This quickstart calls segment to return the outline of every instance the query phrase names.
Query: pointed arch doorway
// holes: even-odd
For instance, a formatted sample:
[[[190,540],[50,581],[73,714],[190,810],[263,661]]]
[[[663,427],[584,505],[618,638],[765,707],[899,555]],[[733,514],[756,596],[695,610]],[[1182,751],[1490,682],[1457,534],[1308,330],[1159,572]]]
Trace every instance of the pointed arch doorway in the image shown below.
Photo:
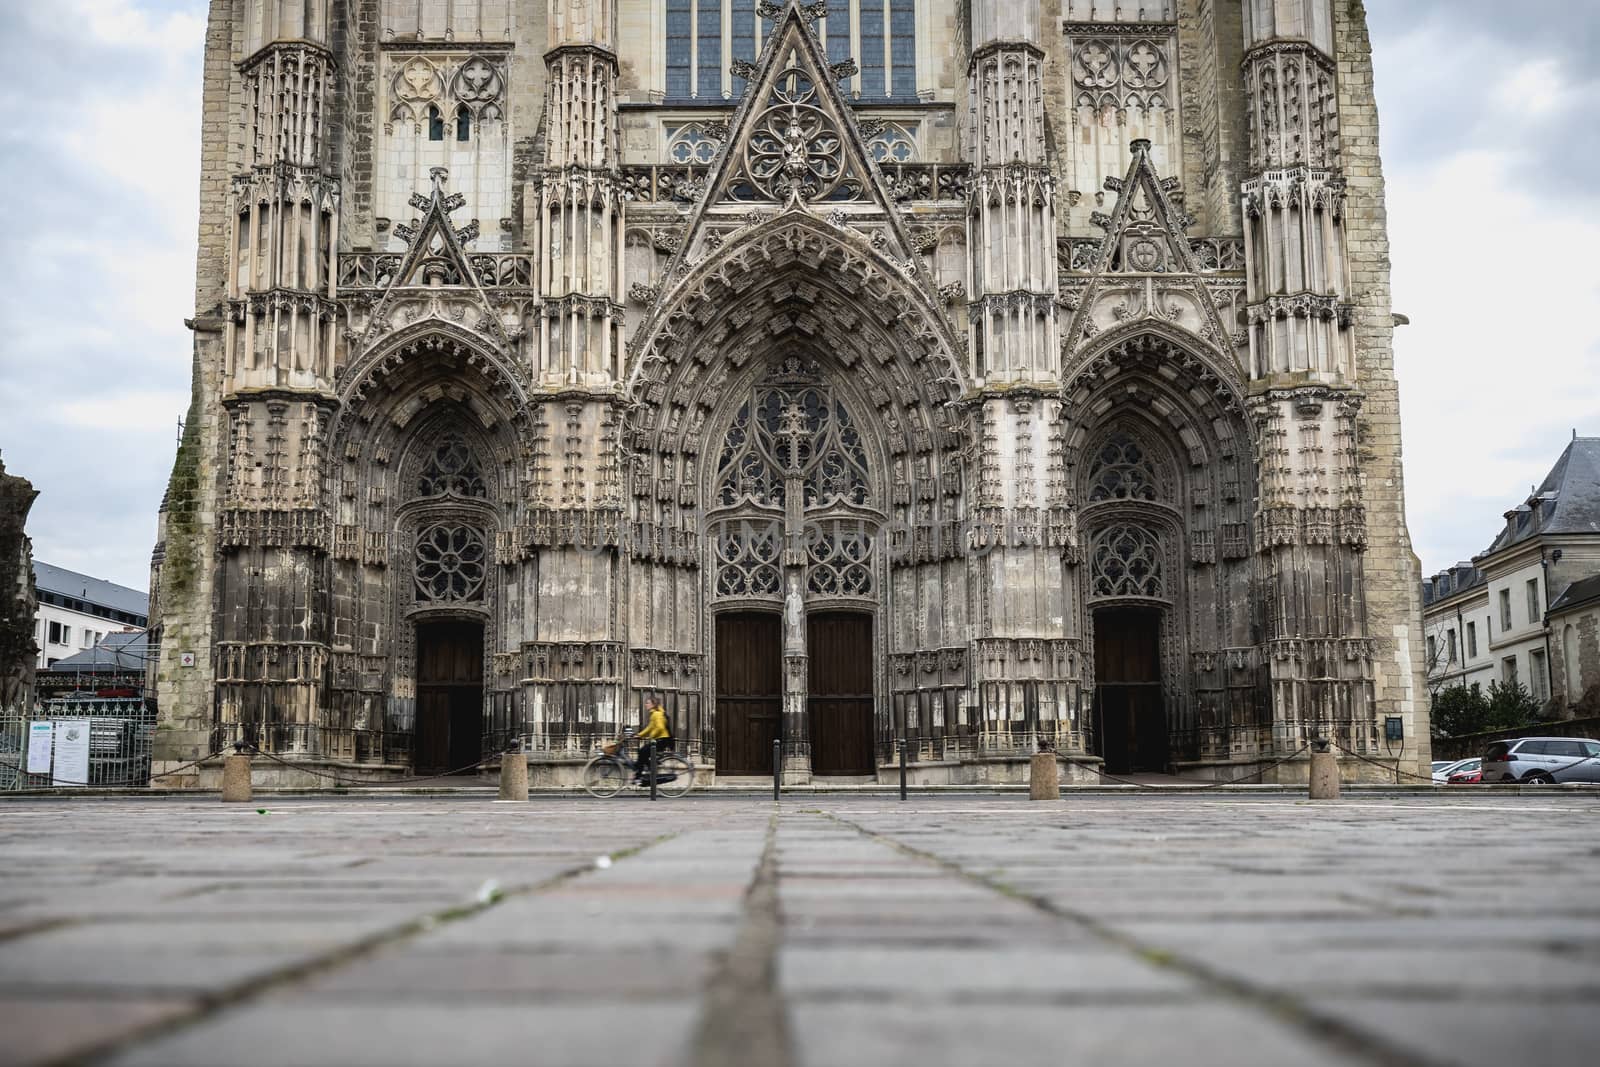
[[[859,410],[843,383],[822,374],[816,362],[791,355],[749,379],[732,404],[710,474],[713,511],[708,519],[709,593],[715,614],[718,774],[771,774],[773,740],[784,741],[785,771],[816,775],[869,775],[875,772],[877,669],[873,633],[884,583],[878,536],[884,522],[872,481],[875,454],[853,413]]]

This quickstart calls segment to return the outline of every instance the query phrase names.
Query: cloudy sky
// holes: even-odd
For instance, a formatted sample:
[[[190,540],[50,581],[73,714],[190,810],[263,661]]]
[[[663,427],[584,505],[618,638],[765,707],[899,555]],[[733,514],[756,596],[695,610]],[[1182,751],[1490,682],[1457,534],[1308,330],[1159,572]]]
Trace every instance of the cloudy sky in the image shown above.
[[[1600,138],[1600,5],[1550,0],[1367,0],[1375,52],[1394,262],[1394,303],[1413,323],[1397,333],[1410,528],[1427,573],[1485,548],[1505,511],[1542,478],[1574,430],[1600,435]],[[188,389],[197,198],[200,66],[206,4],[197,0],[53,0],[49,3],[5,3],[0,13],[1,101],[13,119],[0,130],[0,177],[13,203],[0,235],[0,445],[9,470],[29,477],[42,492],[30,524],[37,558],[143,589],[154,526]]]

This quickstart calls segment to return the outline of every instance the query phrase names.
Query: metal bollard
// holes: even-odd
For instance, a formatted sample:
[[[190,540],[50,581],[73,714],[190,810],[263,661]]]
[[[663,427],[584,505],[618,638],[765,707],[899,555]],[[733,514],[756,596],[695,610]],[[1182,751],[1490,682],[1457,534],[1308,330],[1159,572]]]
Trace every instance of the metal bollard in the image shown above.
[[[1030,792],[1030,800],[1060,800],[1060,789],[1059,766],[1054,748],[1041,741],[1040,750],[1031,757],[1029,782]]]
[[[240,749],[236,749],[235,753],[224,757],[221,790],[221,801],[226,802],[251,802],[253,794],[250,758]]]
[[[647,766],[647,771],[649,778],[650,801],[655,801],[658,797],[657,765],[659,743],[653,742],[651,746]]]
[[[1328,739],[1320,738],[1313,742],[1308,783],[1309,799],[1316,800],[1339,799],[1341,784],[1337,756],[1330,750]]]
[[[527,801],[529,788],[526,754],[521,750],[521,739],[517,738],[512,741],[511,747],[502,754],[500,771],[498,796],[500,800],[511,801]]]
[[[907,746],[905,740],[902,739],[896,742],[899,750],[899,795],[901,801],[905,801],[907,797]]]
[[[782,739],[776,739],[773,744],[774,755],[773,760],[773,798],[775,802],[780,800],[782,765]]]

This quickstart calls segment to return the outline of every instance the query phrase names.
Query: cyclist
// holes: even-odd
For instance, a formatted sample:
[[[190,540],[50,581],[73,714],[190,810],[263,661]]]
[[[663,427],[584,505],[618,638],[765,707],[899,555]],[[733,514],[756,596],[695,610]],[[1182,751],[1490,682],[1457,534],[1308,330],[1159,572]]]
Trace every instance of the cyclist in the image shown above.
[[[657,747],[657,742],[672,737],[665,711],[658,698],[650,707],[647,725],[633,736],[641,741],[634,779],[635,783],[644,784],[647,780],[645,776],[650,765],[651,755]]]

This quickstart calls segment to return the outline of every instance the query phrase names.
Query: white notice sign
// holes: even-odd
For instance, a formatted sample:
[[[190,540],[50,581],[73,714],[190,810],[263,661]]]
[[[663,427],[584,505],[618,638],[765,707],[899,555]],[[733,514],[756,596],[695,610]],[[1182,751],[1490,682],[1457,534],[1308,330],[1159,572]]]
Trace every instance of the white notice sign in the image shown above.
[[[86,719],[58,720],[54,722],[54,771],[51,785],[87,785],[89,777],[89,747],[90,721]]]
[[[26,768],[28,774],[46,775],[50,773],[52,760],[52,744],[54,724],[50,721],[35,721],[29,723],[29,729]]]

